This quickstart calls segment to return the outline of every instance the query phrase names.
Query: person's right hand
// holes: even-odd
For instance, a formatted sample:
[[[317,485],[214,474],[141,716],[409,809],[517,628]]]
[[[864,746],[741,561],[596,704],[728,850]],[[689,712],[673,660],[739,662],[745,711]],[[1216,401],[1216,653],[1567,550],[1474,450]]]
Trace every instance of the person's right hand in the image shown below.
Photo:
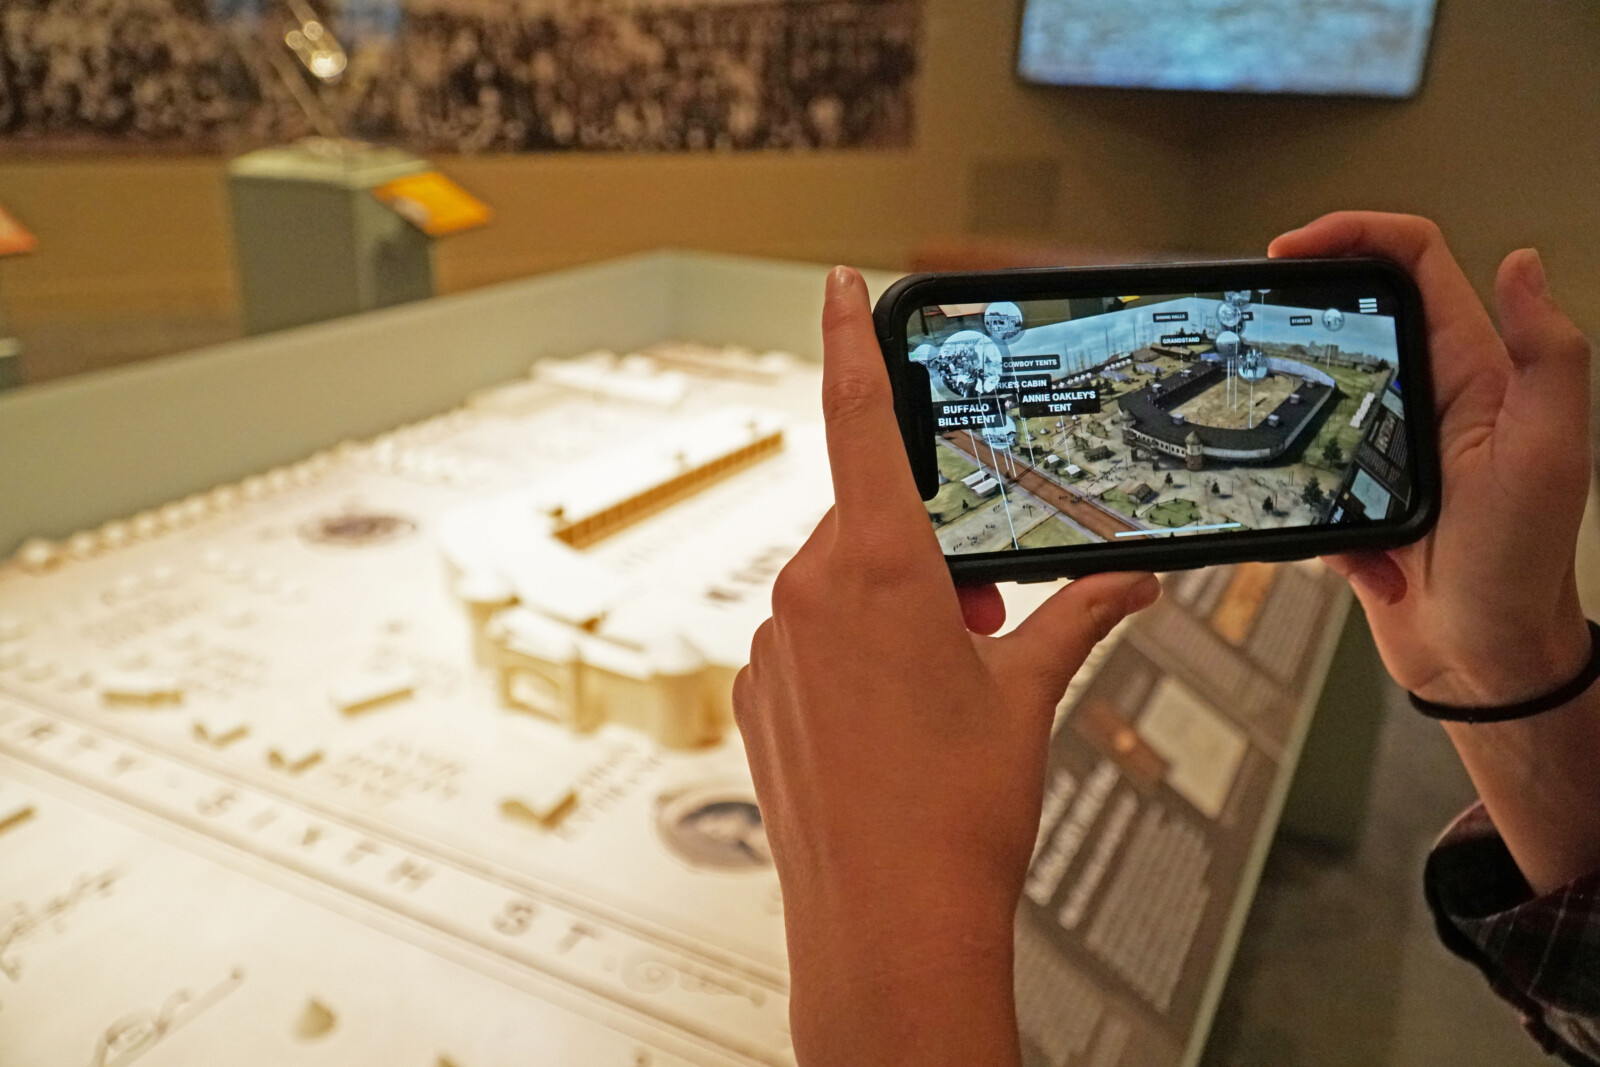
[[[1371,255],[1390,259],[1411,272],[1424,296],[1445,497],[1436,528],[1420,542],[1397,550],[1344,555],[1327,561],[1349,579],[1364,608],[1386,665],[1398,683],[1426,699],[1455,706],[1491,706],[1512,703],[1550,691],[1575,676],[1589,657],[1590,639],[1576,592],[1575,544],[1591,476],[1589,433],[1589,343],[1551,298],[1538,254],[1529,248],[1512,254],[1501,266],[1496,284],[1499,333],[1433,223],[1417,217],[1341,211],[1276,239],[1268,251],[1274,257]]]

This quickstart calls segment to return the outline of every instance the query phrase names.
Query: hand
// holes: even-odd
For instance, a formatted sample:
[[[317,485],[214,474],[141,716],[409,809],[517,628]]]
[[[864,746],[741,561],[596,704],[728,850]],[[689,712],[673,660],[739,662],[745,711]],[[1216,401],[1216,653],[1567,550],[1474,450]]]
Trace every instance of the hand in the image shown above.
[[[1366,612],[1385,664],[1398,683],[1429,700],[1457,706],[1492,706],[1516,702],[1549,691],[1576,675],[1588,658],[1590,641],[1576,592],[1575,550],[1590,479],[1588,341],[1551,299],[1537,252],[1516,251],[1502,263],[1495,287],[1502,332],[1493,324],[1434,224],[1422,218],[1342,211],[1275,239],[1268,252],[1275,257],[1370,255],[1391,259],[1413,275],[1424,299],[1438,418],[1444,497],[1437,527],[1419,543],[1393,551],[1347,554],[1327,561],[1349,579]]]
[[[1070,584],[1003,639],[971,634],[914,482],[893,410],[889,381],[873,330],[865,284],[856,273],[840,267],[829,276],[824,316],[823,410],[836,504],[773,586],[773,617],[755,634],[750,664],[735,681],[734,703],[784,894],[791,975],[791,1019],[796,1051],[806,1065],[1013,1063],[1018,1057],[1011,987],[1012,920],[1037,830],[1053,711],[1088,651],[1124,616],[1153,602],[1160,590],[1152,575],[1101,575]]]

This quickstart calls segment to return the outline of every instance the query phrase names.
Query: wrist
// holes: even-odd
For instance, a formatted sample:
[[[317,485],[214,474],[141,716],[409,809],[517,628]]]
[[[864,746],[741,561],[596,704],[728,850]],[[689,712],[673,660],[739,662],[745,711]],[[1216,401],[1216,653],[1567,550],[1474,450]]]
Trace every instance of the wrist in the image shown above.
[[[1542,618],[1521,626],[1509,624],[1475,647],[1462,649],[1443,659],[1438,669],[1407,688],[1418,697],[1435,703],[1464,708],[1505,706],[1540,697],[1570,682],[1589,662],[1593,645],[1590,630],[1574,595],[1570,605],[1563,605]]]
[[[811,907],[784,899],[792,984],[802,994],[811,977],[822,974],[830,986],[843,974],[897,988],[935,974],[947,977],[970,972],[1010,972],[1016,899],[952,893],[936,901],[914,896],[859,898],[849,901],[833,897],[822,907]]]
[[[1008,917],[1002,928],[986,920],[969,929],[918,922],[885,924],[870,936],[828,938],[825,944],[796,945],[791,933],[790,1023],[797,1059],[809,1067],[874,1067],[915,1062],[923,1067],[1013,1065],[1019,1060],[1013,988],[1012,926]]]

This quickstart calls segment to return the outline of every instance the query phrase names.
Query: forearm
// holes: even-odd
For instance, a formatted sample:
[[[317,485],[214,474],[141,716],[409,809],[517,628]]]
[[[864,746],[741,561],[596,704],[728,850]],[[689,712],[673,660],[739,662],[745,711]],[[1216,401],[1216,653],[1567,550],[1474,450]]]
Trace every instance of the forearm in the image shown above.
[[[1495,825],[1534,892],[1544,894],[1600,868],[1600,767],[1600,689],[1598,685],[1565,707],[1531,718],[1506,723],[1471,725],[1451,723],[1445,726]]]

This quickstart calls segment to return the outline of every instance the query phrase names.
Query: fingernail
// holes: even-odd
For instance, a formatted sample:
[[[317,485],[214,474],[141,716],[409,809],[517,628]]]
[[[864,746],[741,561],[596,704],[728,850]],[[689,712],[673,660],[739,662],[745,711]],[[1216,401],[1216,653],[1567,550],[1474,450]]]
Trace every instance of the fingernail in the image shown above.
[[[853,279],[854,272],[848,267],[840,265],[834,268],[829,274],[827,285],[827,296],[831,298],[840,295],[849,287]]]
[[[1279,243],[1289,238],[1302,232],[1306,227],[1302,226],[1297,228],[1286,231],[1280,234],[1269,242],[1267,254],[1269,258],[1279,258],[1280,254],[1275,250]]]
[[[1525,249],[1523,257],[1522,272],[1523,283],[1530,292],[1537,296],[1545,296],[1548,292],[1548,282],[1541,256],[1535,248]]]

